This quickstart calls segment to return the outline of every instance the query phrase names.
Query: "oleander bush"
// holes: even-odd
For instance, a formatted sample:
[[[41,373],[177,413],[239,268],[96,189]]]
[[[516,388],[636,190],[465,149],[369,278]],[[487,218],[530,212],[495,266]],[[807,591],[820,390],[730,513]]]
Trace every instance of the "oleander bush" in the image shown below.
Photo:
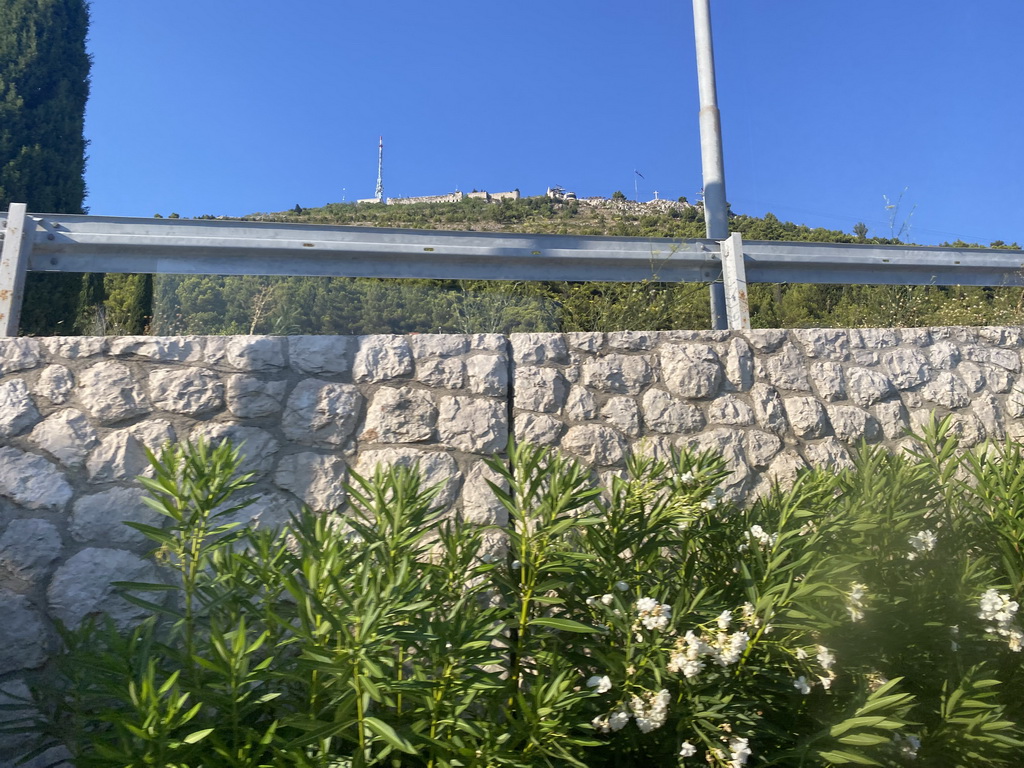
[[[67,745],[77,768],[349,767],[560,766],[1014,766],[1024,763],[1023,631],[1016,614],[1024,580],[1024,450],[1012,442],[961,454],[947,422],[931,423],[908,456],[865,446],[849,471],[811,471],[745,509],[724,501],[716,489],[727,474],[717,456],[682,452],[668,462],[633,456],[626,475],[599,489],[588,471],[548,450],[519,445],[489,462],[502,481],[492,487],[510,516],[500,552],[493,549],[493,532],[449,518],[435,503],[436,489],[422,487],[414,470],[394,468],[351,479],[347,508],[333,515],[304,512],[282,531],[243,529],[227,523],[249,478],[238,475],[238,453],[227,446],[175,445],[153,458],[154,477],[142,480],[166,526],[133,525],[149,537],[169,579],[161,584],[121,584],[127,598],[147,608],[152,616],[127,630],[100,619],[66,631],[55,677],[33,689],[39,716],[28,725],[44,735],[36,754],[58,742]]]

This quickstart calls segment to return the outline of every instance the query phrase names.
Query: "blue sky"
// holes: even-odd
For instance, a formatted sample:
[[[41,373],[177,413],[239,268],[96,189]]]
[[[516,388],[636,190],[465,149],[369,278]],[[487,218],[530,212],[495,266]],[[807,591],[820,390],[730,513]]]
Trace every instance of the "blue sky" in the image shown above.
[[[639,198],[698,196],[701,180],[692,6],[687,0],[559,2],[527,0],[518,3],[309,0],[291,5],[263,0],[180,0],[173,4],[118,0],[93,0],[90,48],[94,60],[87,120],[89,212],[99,215],[241,215],[373,196],[379,134],[385,138],[384,186],[387,196],[427,195],[474,188],[537,195],[556,183],[583,196],[639,193]],[[734,211],[847,231],[862,220],[874,235],[889,236],[890,218],[883,196],[902,200],[893,228],[909,220],[911,240],[929,245],[949,240],[1024,242],[1024,45],[1024,3],[1019,0],[711,0],[728,195]]]

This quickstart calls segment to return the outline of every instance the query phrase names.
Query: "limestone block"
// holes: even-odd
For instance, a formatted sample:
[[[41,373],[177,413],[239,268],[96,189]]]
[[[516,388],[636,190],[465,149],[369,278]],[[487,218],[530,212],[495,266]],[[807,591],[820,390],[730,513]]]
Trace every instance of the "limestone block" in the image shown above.
[[[287,403],[282,421],[282,430],[288,439],[305,444],[318,444],[336,446],[344,444],[355,432],[364,398],[354,385],[324,382],[314,379],[307,379],[297,384]]]
[[[104,424],[110,424],[147,413],[150,407],[142,388],[136,382],[130,369],[122,363],[114,361],[102,361],[91,366],[79,373],[77,393],[79,400],[92,416]]]
[[[650,430],[666,434],[690,433],[698,431],[705,426],[705,419],[699,408],[693,405],[681,402],[664,390],[651,388],[642,396],[641,403],[644,422]]]
[[[562,449],[579,457],[587,464],[593,467],[617,465],[624,461],[628,448],[626,441],[618,432],[607,426],[592,424],[571,426],[563,438],[561,444]]]
[[[0,375],[35,368],[42,360],[40,340],[32,338],[22,338],[12,337],[0,339]]]
[[[900,336],[901,342],[905,345],[921,348],[929,346],[932,342],[932,335],[930,329],[926,328],[904,328],[900,330]]]
[[[697,399],[712,397],[718,393],[723,377],[723,370],[718,357],[713,348],[707,345],[695,344],[663,346],[661,356],[664,383],[671,392],[682,397]]]
[[[345,484],[348,468],[346,462],[339,456],[305,452],[285,456],[281,458],[274,476],[274,483],[281,488],[291,492],[312,509],[318,511],[327,511],[336,510],[345,504]]]
[[[194,427],[189,438],[194,442],[202,438],[214,447],[226,441],[239,450],[241,462],[239,469],[239,473],[251,473],[262,475],[270,471],[274,463],[279,444],[269,432],[255,427],[248,427],[230,423],[207,422]]]
[[[1024,341],[1024,335],[1022,335],[1020,329],[1016,327],[1010,327],[997,326],[993,327],[981,327],[977,329],[979,337],[979,339],[993,345],[1004,347],[1019,347]]]
[[[32,510],[43,510],[62,511],[72,496],[73,491],[64,473],[42,457],[23,452],[13,447],[0,447],[0,496],[5,497],[18,504]]]
[[[805,355],[809,358],[816,358],[825,360],[842,361],[849,359],[850,351],[849,333],[845,330],[837,329],[795,329],[790,332],[803,349]]]
[[[715,399],[707,407],[707,413],[708,423],[717,424],[743,426],[755,424],[755,415],[753,409],[739,397],[731,395],[726,395]]]
[[[158,454],[164,445],[175,440],[175,433],[169,422],[162,420],[156,420],[148,422],[142,422],[127,428],[110,432],[101,439],[99,444],[89,455],[85,464],[90,481],[94,483],[133,479],[140,475],[150,475],[152,471],[146,453],[146,449]]]
[[[188,337],[121,336],[111,338],[109,342],[109,351],[112,356],[133,356],[163,362],[185,362],[202,359],[203,354],[197,339]]]
[[[568,353],[565,339],[561,334],[547,333],[516,333],[509,335],[514,362],[518,364],[541,364],[546,363],[563,364],[568,362]]]
[[[879,355],[876,351],[861,349],[851,349],[851,361],[858,366],[869,367],[877,365],[879,361]]]
[[[735,390],[744,392],[749,390],[753,384],[754,361],[752,348],[746,340],[739,336],[734,336],[728,343],[725,359],[725,377]]]
[[[463,360],[456,358],[432,358],[416,362],[416,379],[429,387],[440,389],[457,390],[465,387],[466,377],[466,365]]]
[[[897,440],[905,436],[909,426],[909,421],[906,409],[902,403],[898,401],[880,403],[874,406],[873,411],[884,436],[888,440]]]
[[[751,476],[750,468],[746,460],[744,449],[746,434],[744,430],[724,428],[709,429],[696,435],[680,439],[680,443],[686,445],[696,452],[708,452],[721,457],[730,473],[721,483],[721,487],[730,501],[739,501]]]
[[[376,468],[380,466],[385,469],[392,466],[417,467],[421,478],[421,487],[425,489],[435,486],[441,486],[435,503],[446,507],[452,505],[457,497],[461,476],[455,461],[452,456],[445,452],[420,450],[413,448],[385,448],[360,452],[356,466],[356,472],[364,477],[372,477]]]
[[[289,523],[292,517],[300,512],[300,504],[287,495],[276,492],[267,492],[253,495],[242,499],[231,499],[231,506],[243,504],[242,508],[218,518],[218,524],[239,523],[238,529],[280,529]]]
[[[26,384],[22,379],[11,379],[0,383],[0,438],[10,437],[19,434],[38,422],[41,417],[33,401]]]
[[[108,349],[108,337],[92,337],[77,336],[73,337],[48,337],[39,340],[45,349],[49,350],[51,354],[57,357],[69,359],[77,359],[95,356],[104,352]]]
[[[563,410],[563,416],[570,421],[583,421],[595,418],[597,410],[595,398],[588,390],[581,386],[573,385],[569,390]]]
[[[0,539],[0,567],[17,579],[28,584],[40,584],[45,580],[53,563],[59,558],[62,550],[61,534],[53,524],[44,519],[12,519]]]
[[[535,445],[556,445],[562,432],[563,426],[561,421],[550,415],[527,412],[522,412],[515,415],[514,426],[514,434],[517,442]]]
[[[933,403],[955,409],[964,408],[970,404],[970,391],[962,379],[954,373],[944,371],[937,373],[934,379],[919,390],[924,398]]]
[[[878,371],[866,368],[854,367],[847,370],[847,386],[850,399],[863,408],[886,399],[895,393],[895,389],[890,379]]]
[[[758,329],[745,332],[745,335],[752,347],[757,351],[763,353],[776,351],[787,339],[786,331],[779,329]]]
[[[638,404],[634,398],[626,396],[614,396],[609,398],[601,408],[601,418],[627,436],[636,438],[640,435],[640,413]]]
[[[782,449],[782,441],[774,434],[758,430],[751,430],[744,433],[743,440],[743,450],[750,466],[758,469],[767,467],[771,461]]]
[[[783,434],[789,429],[781,397],[775,388],[762,383],[756,383],[751,390],[751,402],[757,422],[762,428],[779,436]]]
[[[811,363],[810,372],[813,384],[821,399],[830,402],[845,400],[847,396],[846,392],[845,375],[843,368],[839,363],[827,361],[818,361]]]
[[[961,357],[960,350],[957,345],[947,341],[938,341],[929,348],[928,353],[931,365],[934,368],[944,370],[952,370],[960,361]]]
[[[470,337],[466,335],[446,334],[416,334],[408,337],[413,357],[418,361],[426,358],[437,357],[445,358],[464,354],[468,351]]]
[[[1024,388],[1018,388],[1013,390],[1006,399],[1006,406],[1007,410],[1012,417],[1018,419],[1024,417]]]
[[[48,366],[41,371],[34,389],[37,394],[55,404],[60,405],[66,402],[74,385],[74,376],[68,368],[62,365],[55,364]]]
[[[469,391],[475,394],[506,397],[508,389],[508,365],[507,358],[503,355],[475,355],[468,358],[465,363]]]
[[[288,337],[288,358],[292,368],[307,374],[339,374],[349,372],[352,364],[351,357],[352,336],[326,336],[300,335]]]
[[[204,342],[204,350],[205,360],[211,364],[221,364],[235,371],[248,372],[276,372],[286,366],[285,350],[286,338],[278,336],[228,336],[224,337],[205,337]]]
[[[672,454],[676,447],[676,438],[665,435],[648,435],[638,442],[634,443],[633,448],[634,453],[639,456],[646,456],[656,460],[668,462],[672,460]]]
[[[656,345],[659,333],[647,331],[615,331],[606,333],[606,342],[609,349],[634,351],[641,350],[650,350]]]
[[[1014,377],[1007,371],[1001,368],[991,366],[987,366],[982,369],[986,380],[989,391],[996,393],[1006,393],[1011,391],[1014,383]]]
[[[969,412],[953,413],[950,418],[950,433],[958,438],[960,448],[967,449],[974,447],[986,439],[987,433],[985,426],[978,417]]]
[[[573,332],[565,334],[565,338],[568,344],[571,348],[585,352],[594,353],[599,352],[602,348],[604,340],[604,334],[597,332]]]
[[[514,403],[516,408],[532,411],[553,413],[559,411],[564,404],[568,388],[568,384],[558,369],[526,365],[518,365],[515,371]]]
[[[653,355],[632,355],[610,354],[603,357],[589,359],[584,362],[582,368],[582,383],[588,387],[603,392],[636,395],[654,381]],[[517,369],[516,387],[519,386]]]
[[[149,376],[150,399],[154,407],[166,411],[192,416],[213,412],[223,407],[224,401],[224,384],[215,374],[201,368],[188,368],[176,369],[155,369]]]
[[[143,501],[145,493],[138,487],[115,487],[101,492],[78,497],[73,504],[69,524],[69,532],[76,541],[95,544],[133,547],[145,544],[150,540],[141,533],[124,523],[134,522],[160,528],[166,519]]]
[[[828,469],[836,469],[853,468],[854,464],[848,449],[836,437],[827,437],[821,440],[807,443],[803,447],[803,453],[807,463],[813,466]]]
[[[975,346],[966,346],[965,355],[970,361],[987,363],[1015,373],[1021,373],[1021,359],[1019,353],[1009,349]]]
[[[441,398],[437,422],[438,438],[441,444],[466,452],[488,454],[500,452],[506,448],[508,440],[508,424],[504,403],[491,399],[456,395]]]
[[[984,426],[989,437],[994,440],[1003,440],[1006,434],[1002,407],[998,399],[990,395],[983,395],[973,400],[972,410]]]
[[[388,443],[403,443],[428,441],[432,439],[437,419],[437,409],[432,400],[429,392],[408,387],[381,387],[373,396],[367,411],[365,426],[359,437],[360,441]]]
[[[0,616],[4,617],[0,625],[0,675],[23,669],[39,668],[45,661],[47,656],[46,630],[42,617],[26,596],[0,589]]]
[[[99,441],[96,431],[89,422],[85,415],[76,409],[68,408],[55,413],[37,425],[30,434],[30,439],[66,466],[73,467],[82,466],[88,453]]]
[[[771,491],[773,482],[784,489],[792,487],[801,471],[807,468],[807,464],[800,455],[786,451],[778,454],[764,470],[758,473],[758,479],[750,495],[751,500],[768,495]]]
[[[985,387],[986,381],[984,370],[978,364],[970,362],[963,362],[956,368],[956,373],[963,381],[970,392],[975,393],[979,392]]]
[[[414,367],[411,350],[406,337],[397,335],[368,335],[358,337],[358,347],[353,368],[353,381],[358,382],[378,382],[411,375]]]
[[[488,483],[492,483],[507,490],[507,482],[481,460],[473,464],[466,478],[462,492],[462,520],[472,525],[491,525],[505,527],[508,523],[508,512],[496,495]],[[529,415],[541,418],[551,418],[534,414]]]
[[[506,355],[509,345],[505,335],[497,333],[481,333],[468,335],[469,343],[469,349],[477,351],[482,351],[499,352]]]
[[[252,419],[273,416],[281,413],[284,401],[287,381],[266,381],[255,376],[244,374],[234,374],[226,377],[225,383],[226,404],[230,413],[237,418]]]
[[[913,388],[927,382],[929,377],[929,367],[927,357],[921,352],[914,349],[896,349],[883,352],[880,356],[881,365],[897,389],[902,390]]]
[[[885,328],[862,328],[849,331],[851,348],[880,349],[898,346],[899,338],[896,330]]]
[[[827,411],[836,437],[849,444],[858,444],[862,439],[870,443],[878,442],[883,436],[881,427],[877,420],[865,410],[855,406],[829,405]]]
[[[797,437],[803,439],[813,439],[827,436],[831,431],[831,426],[825,408],[817,399],[809,397],[786,397],[784,401],[785,412],[792,430]]]
[[[160,575],[154,565],[125,550],[106,548],[86,548],[68,559],[54,574],[47,591],[50,613],[71,628],[77,627],[87,615],[99,613],[108,614],[120,628],[125,629],[144,617],[148,611],[127,601],[110,583],[117,581],[128,581],[148,583],[160,583]]]
[[[794,345],[787,342],[778,353],[767,358],[764,362],[765,373],[770,384],[779,389],[800,392],[811,392],[811,387],[807,372],[807,364]]]

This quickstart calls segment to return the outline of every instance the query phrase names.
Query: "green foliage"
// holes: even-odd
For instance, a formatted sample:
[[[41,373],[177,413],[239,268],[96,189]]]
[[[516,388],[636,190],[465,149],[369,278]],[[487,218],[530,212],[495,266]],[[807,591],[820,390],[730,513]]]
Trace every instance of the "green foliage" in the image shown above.
[[[372,477],[352,476],[346,509],[329,515],[304,511],[284,531],[241,530],[232,496],[248,484],[230,446],[172,446],[153,459],[153,478],[142,480],[166,525],[134,525],[154,542],[167,579],[157,584],[118,584],[153,615],[135,627],[119,628],[101,617],[65,633],[57,678],[36,688],[45,747],[65,742],[79,768],[267,766],[594,766],[648,765],[917,766],[940,768],[1020,765],[1024,750],[1020,621],[1016,615],[1024,581],[1020,514],[1024,452],[1012,443],[961,454],[947,421],[929,424],[909,457],[864,447],[851,470],[809,472],[742,510],[722,499],[717,489],[728,473],[716,456],[683,452],[666,461],[636,455],[608,489],[595,486],[588,471],[546,449],[511,445],[508,457],[489,460],[493,490],[510,517],[503,531],[464,525],[435,505],[436,488],[423,489],[414,469],[378,469]]]

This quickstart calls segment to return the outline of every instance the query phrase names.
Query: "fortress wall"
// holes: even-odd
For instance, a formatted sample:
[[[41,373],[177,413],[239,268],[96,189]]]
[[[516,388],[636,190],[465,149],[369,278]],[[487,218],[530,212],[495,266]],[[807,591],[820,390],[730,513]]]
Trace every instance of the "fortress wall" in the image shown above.
[[[722,490],[737,501],[761,493],[775,477],[785,482],[806,464],[848,465],[853,447],[862,439],[899,448],[932,411],[952,415],[964,445],[1024,435],[1021,328],[929,328],[925,329],[705,331],[489,335],[325,337],[102,337],[0,339],[0,616],[0,685],[15,685],[23,672],[41,665],[54,645],[53,617],[73,626],[92,611],[105,610],[127,623],[137,610],[109,592],[110,580],[149,580],[157,577],[145,554],[149,543],[121,521],[160,522],[142,502],[134,477],[148,469],[143,448],[157,449],[168,440],[244,440],[245,470],[256,474],[245,519],[274,526],[304,503],[321,510],[339,506],[350,467],[367,474],[378,463],[419,463],[428,483],[444,482],[441,500],[470,521],[503,524],[505,514],[489,492],[483,458],[502,451],[511,430],[519,440],[552,445],[587,462],[603,475],[622,470],[630,449],[667,456],[673,447],[692,446],[720,451],[733,471]]]

